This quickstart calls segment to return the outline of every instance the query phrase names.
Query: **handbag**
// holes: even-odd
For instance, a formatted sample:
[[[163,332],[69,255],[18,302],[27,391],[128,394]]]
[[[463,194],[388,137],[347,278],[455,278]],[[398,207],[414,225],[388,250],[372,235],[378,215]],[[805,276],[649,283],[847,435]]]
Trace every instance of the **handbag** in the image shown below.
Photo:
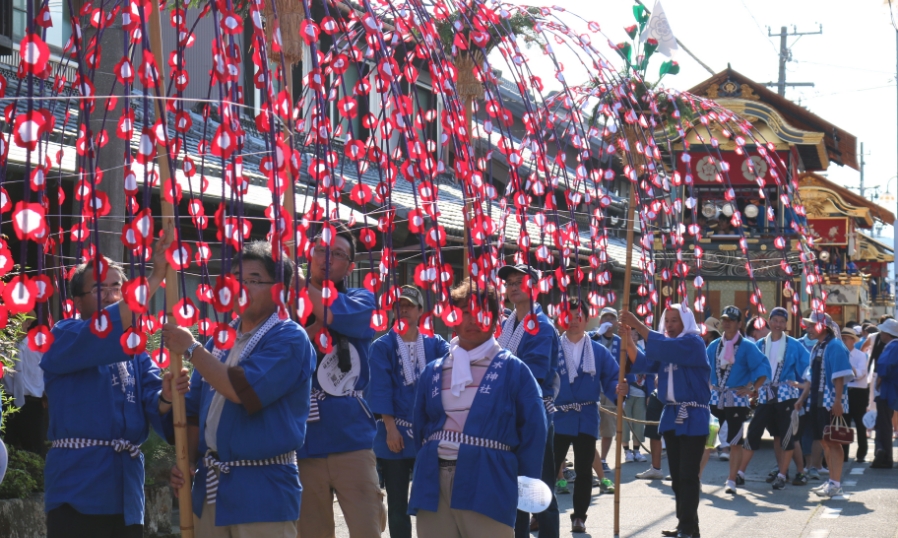
[[[848,426],[844,418],[840,416],[838,417],[832,417],[830,425],[825,426],[823,432],[823,440],[835,443],[850,445],[854,440],[854,430]]]

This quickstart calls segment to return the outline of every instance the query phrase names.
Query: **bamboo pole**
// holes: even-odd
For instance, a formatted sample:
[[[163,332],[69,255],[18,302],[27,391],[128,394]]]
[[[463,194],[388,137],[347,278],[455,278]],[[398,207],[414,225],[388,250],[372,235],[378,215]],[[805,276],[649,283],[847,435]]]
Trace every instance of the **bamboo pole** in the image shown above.
[[[191,495],[190,466],[188,450],[185,397],[176,390],[176,381],[183,366],[181,355],[169,352],[170,363],[169,370],[172,374],[172,409],[176,451],[177,467],[185,478],[184,484],[179,491],[180,529],[182,538],[194,538],[193,517]],[[159,2],[153,1],[149,21],[149,36],[153,52],[158,59],[157,63],[160,85],[166,80],[165,73],[166,61],[162,44],[162,35]],[[179,282],[176,270],[169,265],[166,274],[166,303],[169,310],[166,315],[172,319],[171,307],[179,301]],[[170,175],[168,149],[164,143],[157,142],[157,163],[162,186],[173,180]],[[160,195],[162,210],[163,229],[172,238],[175,230],[174,207]],[[158,99],[154,100],[156,117],[161,119],[165,113],[165,101]]]
[[[634,243],[635,211],[637,196],[638,182],[631,182],[627,215],[627,248],[621,309],[629,309],[630,297],[632,256]],[[617,395],[617,402],[616,441],[615,459],[614,527],[614,537],[618,538],[620,534],[621,461],[622,451],[623,410],[624,395]],[[639,175],[642,160],[635,152],[637,138],[634,127],[624,124],[623,130],[627,138],[634,167]],[[621,342],[619,358],[619,385],[624,382],[628,364],[626,354],[627,342]]]

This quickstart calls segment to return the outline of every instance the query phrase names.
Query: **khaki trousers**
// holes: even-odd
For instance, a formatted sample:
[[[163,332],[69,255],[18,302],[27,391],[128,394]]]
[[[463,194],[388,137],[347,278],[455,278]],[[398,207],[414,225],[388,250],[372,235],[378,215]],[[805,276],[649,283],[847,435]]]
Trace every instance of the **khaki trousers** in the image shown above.
[[[514,538],[514,529],[480,513],[468,510],[452,509],[450,505],[456,467],[440,468],[440,494],[437,512],[419,510],[416,517],[417,536],[424,538]]]
[[[195,538],[296,538],[296,521],[252,523],[224,526],[215,526],[216,504],[204,504],[201,517],[197,518],[194,514]]]
[[[378,538],[386,527],[386,512],[383,502],[384,492],[380,489],[376,468],[376,459],[372,449],[332,454],[325,458],[307,458],[298,460],[300,479],[303,488],[297,538],[335,538],[333,498],[335,493],[343,513],[351,538]]]

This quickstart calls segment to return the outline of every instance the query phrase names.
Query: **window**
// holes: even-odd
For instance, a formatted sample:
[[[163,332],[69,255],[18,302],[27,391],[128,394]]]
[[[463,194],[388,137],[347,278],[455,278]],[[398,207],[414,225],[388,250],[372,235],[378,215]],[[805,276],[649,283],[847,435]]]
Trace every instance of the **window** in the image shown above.
[[[13,40],[17,45],[24,36],[27,28],[27,0],[12,0],[12,31]]]

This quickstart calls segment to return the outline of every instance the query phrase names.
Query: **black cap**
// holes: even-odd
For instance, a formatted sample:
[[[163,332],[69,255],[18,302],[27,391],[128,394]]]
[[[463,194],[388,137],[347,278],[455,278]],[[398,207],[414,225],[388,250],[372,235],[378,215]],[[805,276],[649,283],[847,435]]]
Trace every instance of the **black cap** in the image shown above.
[[[512,265],[508,264],[499,269],[498,273],[498,277],[503,280],[507,280],[512,273],[517,273],[531,276],[532,284],[535,285],[536,281],[540,279],[541,275],[540,271],[531,266],[523,264]]]
[[[735,306],[731,305],[724,308],[720,317],[721,320],[727,319],[730,320],[740,322],[742,321],[742,313],[740,309]]]

